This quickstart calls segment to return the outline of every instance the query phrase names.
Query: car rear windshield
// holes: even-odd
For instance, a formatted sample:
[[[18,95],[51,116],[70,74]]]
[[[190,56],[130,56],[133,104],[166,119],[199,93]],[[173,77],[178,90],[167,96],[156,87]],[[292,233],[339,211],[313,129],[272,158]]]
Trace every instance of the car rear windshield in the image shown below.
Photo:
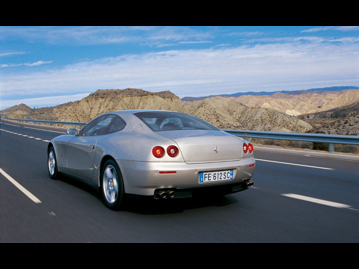
[[[217,130],[219,129],[210,124],[205,121],[193,116],[187,114],[175,112],[161,112],[155,111],[157,112],[140,112],[133,114],[144,122],[152,131],[157,132],[162,131],[185,130]]]

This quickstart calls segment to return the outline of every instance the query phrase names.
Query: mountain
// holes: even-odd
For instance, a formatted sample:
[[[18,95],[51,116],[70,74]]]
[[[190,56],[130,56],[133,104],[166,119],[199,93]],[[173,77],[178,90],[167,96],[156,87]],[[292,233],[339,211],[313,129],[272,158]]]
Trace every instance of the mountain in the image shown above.
[[[339,91],[351,89],[359,89],[359,87],[355,86],[333,86],[335,87],[315,88],[310,89],[306,90],[288,91],[284,91],[264,92],[266,91],[258,92],[239,92],[231,94],[214,95],[199,97],[185,97],[180,100],[187,101],[193,101],[200,100],[211,97],[219,97],[217,96],[224,97],[237,97],[245,95],[249,95],[262,96],[272,95],[276,93],[277,93],[300,94],[304,92],[319,91]]]
[[[66,103],[52,108],[52,111],[48,110],[46,113],[41,115],[42,119],[46,117],[60,121],[88,122],[99,115],[110,111],[136,109],[146,109],[167,110],[187,113],[201,118],[219,128],[228,129],[256,130],[267,131],[294,132],[305,132],[311,130],[312,126],[304,121],[276,110],[260,107],[248,107],[232,99],[212,97],[197,101],[189,102],[180,100],[179,97],[168,91],[156,93],[145,91],[141,89],[112,89],[110,90],[99,90],[93,93],[79,101]],[[32,113],[32,118],[37,118],[36,113]]]
[[[299,116],[299,118],[305,121],[313,126],[313,129],[309,131],[315,133],[318,132],[322,132],[327,134],[350,135],[359,135],[359,102],[355,102],[355,103],[345,106],[333,109],[327,111],[308,114]]]
[[[54,108],[53,113],[61,121],[74,121],[87,122],[97,116],[106,112],[118,110],[143,109],[154,109],[176,111],[191,114],[203,119],[220,128],[233,129],[244,129],[270,131],[304,132],[313,128],[303,121],[274,110],[263,108],[250,108],[230,99],[216,98],[208,98],[200,101],[188,102],[180,100],[177,96],[170,92],[151,93],[140,89],[126,89],[124,90],[99,90],[80,101],[65,104]]]
[[[0,114],[13,114],[15,116],[20,116],[31,113],[32,109],[26,105],[22,103],[23,104],[16,105],[6,109],[0,111]]]
[[[229,97],[242,104],[252,107],[262,107],[274,109],[290,115],[294,115],[296,116],[304,114],[320,112],[340,107],[349,105],[355,102],[359,101],[359,90],[351,89],[352,90],[332,91],[304,91],[292,93],[282,93],[278,92],[269,96],[259,96],[249,95],[237,97]]]
[[[9,117],[18,118],[30,118],[44,120],[87,122],[99,115],[110,111],[136,109],[154,109],[176,111],[191,114],[203,119],[220,128],[229,129],[255,130],[285,132],[320,132],[330,134],[359,135],[359,90],[349,89],[338,91],[333,90],[309,91],[300,91],[287,93],[279,92],[267,96],[251,95],[235,97],[226,97],[220,96],[190,101],[184,101],[170,91],[154,92],[145,91],[141,89],[128,88],[123,90],[116,89],[100,90],[93,93],[79,101],[67,103],[52,107],[32,109],[23,104],[18,105],[0,112],[6,114],[10,113]]]
[[[9,118],[23,119],[27,119],[48,120],[56,120],[54,116],[51,114],[54,108],[52,107],[45,107],[34,109],[36,108],[32,109],[31,108],[24,104],[20,104],[0,111],[0,114],[5,115]]]

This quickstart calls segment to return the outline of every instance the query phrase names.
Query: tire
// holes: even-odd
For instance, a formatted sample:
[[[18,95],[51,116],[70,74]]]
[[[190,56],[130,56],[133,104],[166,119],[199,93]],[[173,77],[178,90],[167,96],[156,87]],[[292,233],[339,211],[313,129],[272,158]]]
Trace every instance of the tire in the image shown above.
[[[54,146],[51,146],[48,151],[48,155],[47,162],[48,171],[50,178],[55,179],[57,179],[59,175],[58,170],[57,161],[55,151],[53,147]]]
[[[105,204],[109,209],[114,210],[119,210],[123,208],[125,200],[124,184],[123,183],[122,175],[119,168],[117,164],[114,160],[110,159],[111,160],[106,161],[103,167],[101,174],[100,189],[103,200]]]

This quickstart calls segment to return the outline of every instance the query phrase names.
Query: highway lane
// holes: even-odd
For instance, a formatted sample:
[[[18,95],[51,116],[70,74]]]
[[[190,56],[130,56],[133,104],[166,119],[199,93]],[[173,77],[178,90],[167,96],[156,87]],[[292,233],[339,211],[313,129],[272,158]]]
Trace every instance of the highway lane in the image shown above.
[[[149,201],[135,198],[124,211],[114,212],[107,209],[103,204],[97,191],[92,187],[82,182],[65,177],[60,180],[52,180],[47,176],[46,161],[46,152],[47,142],[61,133],[19,127],[2,123],[0,139],[0,168],[41,201],[36,204],[0,173],[0,242],[359,242],[359,202],[357,196],[359,189],[359,174],[358,163],[331,159],[293,155],[282,153],[272,154],[267,152],[255,151],[255,157],[264,161],[258,161],[254,178],[254,188],[219,199],[187,199],[172,201]],[[295,194],[349,206],[340,208],[284,196],[284,194]],[[329,170],[284,164],[282,163],[300,164],[334,169]]]

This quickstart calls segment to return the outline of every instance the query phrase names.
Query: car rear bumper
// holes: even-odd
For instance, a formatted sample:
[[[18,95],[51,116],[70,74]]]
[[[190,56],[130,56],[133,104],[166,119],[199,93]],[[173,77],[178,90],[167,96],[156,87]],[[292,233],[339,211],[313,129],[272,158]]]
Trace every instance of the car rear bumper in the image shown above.
[[[155,190],[154,195],[154,199],[168,199],[183,198],[187,198],[199,195],[210,195],[215,196],[228,194],[237,192],[245,190],[253,186],[254,183],[249,179],[238,183],[224,184],[215,185],[211,186],[204,186],[192,188],[173,188],[165,189],[161,188]]]
[[[124,160],[117,160],[123,177],[125,190],[126,194],[131,194],[160,197],[159,192],[162,191],[175,190],[174,198],[186,197],[203,190],[223,191],[227,193],[236,192],[249,188],[252,184],[250,180],[253,175],[255,167],[255,160],[252,156],[236,161],[213,163],[189,164],[182,162],[140,162]],[[215,181],[200,183],[200,172],[223,171],[225,170],[233,170],[233,179],[229,180]]]

